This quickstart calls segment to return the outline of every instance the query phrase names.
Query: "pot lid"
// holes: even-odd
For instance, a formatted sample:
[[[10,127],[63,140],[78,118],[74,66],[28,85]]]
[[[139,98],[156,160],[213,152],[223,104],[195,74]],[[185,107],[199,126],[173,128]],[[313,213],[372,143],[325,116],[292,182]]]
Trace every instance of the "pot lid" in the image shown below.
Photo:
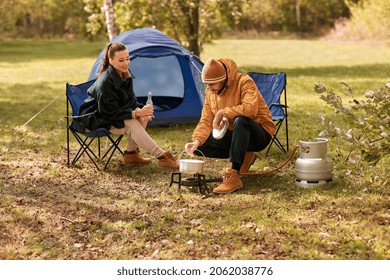
[[[227,131],[228,127],[228,121],[225,121],[224,124],[221,129],[216,129],[214,128],[212,132],[213,137],[218,140],[222,138],[223,138]]]

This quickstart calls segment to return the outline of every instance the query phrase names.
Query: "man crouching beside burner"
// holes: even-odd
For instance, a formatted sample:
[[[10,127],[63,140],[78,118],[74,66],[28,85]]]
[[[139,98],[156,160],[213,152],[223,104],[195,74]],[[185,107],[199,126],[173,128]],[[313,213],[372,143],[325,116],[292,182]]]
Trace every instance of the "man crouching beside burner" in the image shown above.
[[[207,60],[202,71],[202,80],[206,87],[205,101],[200,120],[192,135],[192,142],[185,144],[185,151],[190,155],[201,155],[201,151],[206,157],[215,158],[230,158],[231,168],[226,168],[223,177],[223,182],[217,187],[213,189],[214,193],[224,194],[234,192],[243,186],[239,173],[247,173],[250,167],[256,159],[256,152],[264,150],[270,142],[276,130],[270,111],[252,78],[247,74],[237,72],[237,64],[232,60],[227,58],[218,60],[212,59]],[[226,120],[230,124],[225,136],[218,140],[213,138],[212,133],[213,128],[220,129]]]

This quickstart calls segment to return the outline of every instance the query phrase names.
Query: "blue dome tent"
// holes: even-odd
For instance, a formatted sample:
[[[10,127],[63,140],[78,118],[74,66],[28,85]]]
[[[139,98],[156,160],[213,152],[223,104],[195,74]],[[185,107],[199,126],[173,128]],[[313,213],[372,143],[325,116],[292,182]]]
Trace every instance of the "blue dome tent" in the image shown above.
[[[141,28],[122,33],[113,39],[112,42],[120,42],[127,46],[129,53],[131,62],[130,69],[134,77],[134,91],[140,103],[146,103],[148,92],[151,91],[155,110],[155,119],[149,124],[154,126],[163,125],[185,123],[195,123],[199,120],[204,100],[204,86],[201,80],[201,72],[203,64],[199,58],[187,50],[175,41],[156,29],[150,28]],[[95,79],[101,65],[105,50],[103,49],[97,58],[89,77],[89,81]]]

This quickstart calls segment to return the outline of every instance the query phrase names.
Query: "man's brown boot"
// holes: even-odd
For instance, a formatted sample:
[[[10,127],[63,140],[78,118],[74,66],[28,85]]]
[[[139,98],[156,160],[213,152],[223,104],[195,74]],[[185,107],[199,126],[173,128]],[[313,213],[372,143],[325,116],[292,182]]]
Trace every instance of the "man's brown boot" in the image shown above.
[[[243,186],[240,176],[237,171],[233,169],[227,168],[225,173],[223,176],[223,182],[217,187],[213,189],[213,192],[216,193],[221,194],[225,194],[233,192],[237,190]]]
[[[138,164],[149,164],[151,163],[151,159],[149,158],[144,158],[139,155],[139,149],[132,151],[124,151],[124,155],[123,162],[125,165]]]
[[[178,169],[179,167],[179,162],[172,156],[170,152],[164,152],[163,155],[162,155],[157,158],[158,160],[158,166],[160,167],[164,167]]]
[[[254,153],[256,152],[246,152],[244,159],[244,161],[241,166],[240,171],[240,173],[246,173],[248,172],[250,167],[252,166],[255,161],[257,157],[258,156]]]

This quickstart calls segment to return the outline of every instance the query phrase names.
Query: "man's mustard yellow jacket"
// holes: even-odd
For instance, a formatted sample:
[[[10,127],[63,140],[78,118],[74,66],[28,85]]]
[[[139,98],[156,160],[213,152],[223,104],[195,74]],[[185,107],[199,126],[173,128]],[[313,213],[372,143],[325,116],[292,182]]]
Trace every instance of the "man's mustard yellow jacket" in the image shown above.
[[[272,137],[277,129],[272,119],[271,113],[252,78],[247,74],[237,72],[237,65],[232,59],[224,58],[218,60],[220,62],[226,67],[228,80],[226,90],[219,94],[213,93],[207,89],[206,90],[205,100],[200,120],[192,136],[192,141],[199,140],[201,145],[204,143],[211,133],[213,128],[212,126],[214,117],[219,110],[223,109],[224,113],[224,117],[228,118],[229,124],[229,129],[233,131],[233,121],[236,116],[245,116],[259,123]]]

